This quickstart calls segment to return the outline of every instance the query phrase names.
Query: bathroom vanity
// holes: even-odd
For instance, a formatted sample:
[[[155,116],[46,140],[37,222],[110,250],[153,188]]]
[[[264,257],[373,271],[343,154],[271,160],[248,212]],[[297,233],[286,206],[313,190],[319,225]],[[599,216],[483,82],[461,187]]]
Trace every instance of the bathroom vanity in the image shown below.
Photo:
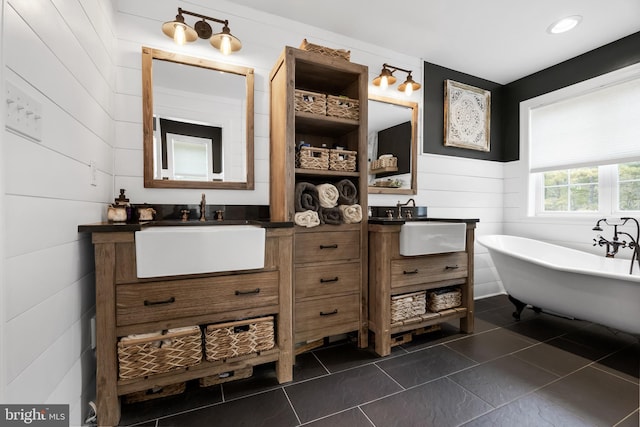
[[[128,224],[102,224],[79,226],[79,232],[91,232],[95,251],[96,275],[97,411],[99,424],[114,426],[120,421],[120,396],[196,379],[249,370],[254,366],[275,361],[277,380],[282,383],[292,380],[292,276],[291,272],[293,239],[292,223],[274,223],[266,222],[256,225],[265,229],[264,267],[255,269],[143,278],[138,277],[136,263],[136,233],[152,225]],[[156,331],[182,327],[218,324],[266,316],[273,317],[275,345],[270,349],[212,361],[203,356],[198,363],[160,373],[123,379],[119,363],[119,343],[123,337],[138,336]],[[216,252],[204,254],[210,257],[216,257]]]
[[[441,220],[433,218],[420,219],[415,223],[401,219],[382,219],[369,219],[369,330],[374,334],[375,352],[381,356],[389,355],[393,345],[402,343],[405,338],[414,331],[419,331],[442,323],[459,319],[460,331],[468,333],[473,332],[474,324],[473,277],[474,257],[474,236],[477,219],[451,219]],[[405,223],[430,225],[457,223],[463,228],[463,245],[450,250],[445,246],[441,249],[431,247],[424,251],[431,253],[419,255],[401,255],[401,238],[402,228]],[[392,303],[400,298],[435,292],[454,288],[460,295],[460,304],[454,307],[433,311],[428,310],[397,320],[392,320]],[[426,240],[427,244],[432,240],[430,235]]]

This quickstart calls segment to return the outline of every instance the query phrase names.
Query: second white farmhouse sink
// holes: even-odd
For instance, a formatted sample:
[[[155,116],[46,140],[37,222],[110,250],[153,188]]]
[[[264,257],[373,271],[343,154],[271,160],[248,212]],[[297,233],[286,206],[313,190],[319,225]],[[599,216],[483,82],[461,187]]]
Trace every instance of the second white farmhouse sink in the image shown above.
[[[252,225],[216,225],[214,226],[169,226],[149,227],[135,233],[137,276],[143,278],[240,270],[264,268],[266,231],[263,227]]]
[[[401,226],[399,241],[399,249],[400,255],[407,256],[411,256],[464,251],[466,246],[466,223],[416,221],[414,222],[407,222]]]

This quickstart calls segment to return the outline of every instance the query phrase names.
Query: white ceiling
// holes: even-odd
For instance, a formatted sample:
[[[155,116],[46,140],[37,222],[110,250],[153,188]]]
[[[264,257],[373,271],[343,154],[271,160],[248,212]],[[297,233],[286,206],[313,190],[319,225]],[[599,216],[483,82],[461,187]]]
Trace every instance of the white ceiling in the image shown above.
[[[640,0],[398,0],[233,0],[238,4],[294,20],[422,59],[429,62],[502,84],[508,83],[636,32],[640,31]],[[546,32],[547,27],[556,20],[569,15],[580,15],[584,18],[577,28],[565,34],[551,35]]]

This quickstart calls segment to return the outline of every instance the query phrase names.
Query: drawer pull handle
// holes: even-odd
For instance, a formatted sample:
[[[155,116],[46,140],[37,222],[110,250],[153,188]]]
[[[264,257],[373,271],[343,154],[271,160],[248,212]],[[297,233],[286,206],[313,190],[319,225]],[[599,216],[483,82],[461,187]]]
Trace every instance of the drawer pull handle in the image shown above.
[[[445,270],[454,270],[459,268],[459,266],[458,265],[448,266],[448,264],[445,268]]]
[[[320,316],[325,316],[334,315],[338,313],[338,309],[337,308],[330,312],[320,312]]]
[[[338,247],[338,245],[337,244],[333,244],[331,245],[320,245],[320,249],[337,249]]]
[[[337,275],[336,277],[328,279],[321,278],[320,281],[320,283],[325,283],[336,282],[340,279],[339,278]]]
[[[235,293],[236,296],[241,295],[245,295],[256,294],[260,293],[260,288],[255,288],[257,289],[246,291],[244,291],[236,290]]]
[[[403,273],[403,274],[407,275],[412,274],[416,274],[418,273],[418,269],[414,269],[416,270],[408,271],[404,270]]]
[[[175,297],[174,297],[169,298],[169,299],[161,301],[154,301],[144,300],[144,306],[150,306],[167,304],[171,304],[175,302],[176,301]]]

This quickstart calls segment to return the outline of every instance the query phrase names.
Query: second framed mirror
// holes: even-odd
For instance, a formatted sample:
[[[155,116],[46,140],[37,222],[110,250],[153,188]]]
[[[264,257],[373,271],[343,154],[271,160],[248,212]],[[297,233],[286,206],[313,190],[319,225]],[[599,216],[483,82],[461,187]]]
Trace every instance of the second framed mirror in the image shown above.
[[[370,94],[368,105],[368,154],[369,194],[417,194],[417,143],[418,103]]]

